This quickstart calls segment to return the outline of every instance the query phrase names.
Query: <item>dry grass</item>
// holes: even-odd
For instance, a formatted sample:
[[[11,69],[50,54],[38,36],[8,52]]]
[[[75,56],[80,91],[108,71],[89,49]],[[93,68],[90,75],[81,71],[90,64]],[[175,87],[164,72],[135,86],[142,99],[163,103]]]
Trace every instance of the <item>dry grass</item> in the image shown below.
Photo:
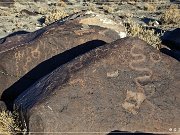
[[[146,3],[144,6],[144,10],[151,12],[155,12],[156,10],[156,5],[154,4]]]
[[[41,14],[46,14],[48,11],[48,7],[42,7],[38,9],[38,12]]]
[[[93,3],[87,3],[88,7],[88,10],[92,11],[96,11],[97,9],[95,4]]]
[[[56,4],[61,7],[66,7],[67,6],[66,2],[62,1],[64,0],[58,0],[60,1]]]
[[[7,135],[11,135],[16,133],[14,132],[21,132],[21,131],[20,127],[16,124],[15,119],[15,114],[10,113],[12,112],[7,111],[4,111],[0,112],[0,134]]]
[[[127,18],[132,18],[134,16],[133,12],[129,11],[131,10],[127,10],[123,12],[122,15],[123,16]]]
[[[63,10],[54,9],[51,13],[50,11],[46,17],[45,22],[47,24],[49,24],[63,18],[69,15],[62,9]]]
[[[104,11],[108,13],[113,13],[115,9],[115,8],[109,5],[104,5],[102,6]]]
[[[135,37],[139,37],[141,39],[145,41],[149,44],[158,49],[162,48],[161,47],[160,45],[161,41],[160,38],[160,34],[155,34],[155,31],[153,30],[143,28],[143,27],[136,23],[131,20],[130,21],[129,19],[127,24],[129,25],[126,25],[127,31],[129,36]]]
[[[161,18],[160,18],[163,23],[166,24],[178,24],[180,21],[180,9],[178,9],[178,5],[171,5],[161,16]]]
[[[10,12],[2,9],[0,9],[0,16],[10,16],[12,14]]]

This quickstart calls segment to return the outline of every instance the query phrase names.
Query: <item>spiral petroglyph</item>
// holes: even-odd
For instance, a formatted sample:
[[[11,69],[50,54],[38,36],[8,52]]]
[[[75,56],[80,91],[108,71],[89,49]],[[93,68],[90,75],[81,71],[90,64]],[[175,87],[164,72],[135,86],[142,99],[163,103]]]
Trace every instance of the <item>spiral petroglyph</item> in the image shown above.
[[[130,54],[135,58],[139,58],[137,59],[131,60],[129,64],[129,67],[134,70],[137,71],[146,73],[146,75],[135,77],[137,78],[134,78],[135,83],[137,86],[139,92],[144,92],[143,87],[144,86],[140,83],[143,82],[150,80],[152,75],[152,70],[147,67],[142,67],[142,64],[143,66],[146,62],[146,60],[147,60],[145,55],[141,53],[135,53],[134,50],[137,49],[142,51],[144,48],[143,46],[137,45],[133,45],[133,47],[131,49]]]
[[[146,63],[147,59],[145,55],[143,53],[139,53],[135,52],[136,48],[137,50],[143,52],[144,46],[138,45],[133,45],[131,49],[130,50],[130,54],[133,58],[133,60],[130,60],[129,65],[129,67],[133,70],[140,72],[145,73],[145,75],[139,76],[134,78],[134,81],[137,87],[137,92],[127,91],[127,95],[125,101],[122,105],[122,107],[133,114],[137,114],[139,112],[135,111],[140,108],[141,104],[143,103],[146,98],[144,90],[142,83],[143,82],[151,81],[150,80],[153,73],[151,69],[147,67],[143,67],[144,63]],[[129,103],[133,100],[135,102],[131,103]]]

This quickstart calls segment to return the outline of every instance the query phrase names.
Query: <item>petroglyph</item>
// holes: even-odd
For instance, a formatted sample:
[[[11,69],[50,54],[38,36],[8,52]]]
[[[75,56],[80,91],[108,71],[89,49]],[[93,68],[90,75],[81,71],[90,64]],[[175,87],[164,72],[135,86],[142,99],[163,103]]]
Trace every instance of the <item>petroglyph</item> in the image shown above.
[[[161,60],[161,56],[159,54],[152,52],[150,54],[150,60],[154,63],[160,62]]]
[[[147,67],[142,67],[141,63],[145,63],[143,65],[145,64],[147,60],[145,55],[141,53],[137,53],[136,54],[135,49],[139,49],[138,50],[143,52],[144,46],[138,45],[133,45],[132,49],[131,47],[130,53],[135,59],[130,61],[129,66],[132,69],[136,71],[143,72],[147,74],[143,76],[139,76],[135,78],[134,77],[134,81],[137,86],[138,93],[139,92],[145,93],[144,92],[144,91],[143,87],[141,83],[147,81],[151,79],[152,74],[152,70]]]
[[[29,71],[29,67],[33,65],[32,64],[35,60],[39,60],[40,56],[41,58],[40,45],[37,45],[36,48],[32,47],[28,47],[21,51],[19,49],[17,52],[16,51],[14,55],[15,59],[16,63],[15,61],[16,72],[16,76],[20,76],[18,77],[22,76],[23,73],[27,73]],[[21,63],[23,59],[25,60],[23,65],[19,64]]]
[[[142,83],[143,82],[148,81],[150,80],[153,73],[152,70],[147,67],[142,67],[147,61],[146,56],[142,53],[140,52],[143,52],[144,46],[138,45],[133,45],[130,51],[131,56],[133,56],[133,61],[132,59],[129,63],[129,67],[134,70],[137,71],[146,73],[145,75],[134,78],[134,81],[137,87],[137,92],[127,91],[127,93],[125,101],[122,105],[123,108],[134,114],[138,114],[137,113],[136,109],[139,109],[142,103],[146,98],[144,90]],[[133,101],[134,99],[134,103],[130,103],[132,97]],[[138,52],[135,52],[136,51]]]
[[[32,58],[37,59],[41,58],[40,57],[41,52],[39,50],[39,46],[38,44],[37,48],[36,48],[32,50],[31,51]]]
[[[110,78],[114,77],[118,77],[119,73],[117,69],[116,71],[107,72],[107,77],[112,77]]]
[[[135,110],[139,109],[142,103],[146,98],[146,95],[145,97],[144,93],[135,92],[129,91],[127,89],[127,93],[125,101],[122,105],[122,107],[128,111],[129,112],[135,115],[136,114],[139,112]]]
[[[17,52],[16,51],[14,55],[15,59],[15,63],[16,71],[16,76],[20,76],[22,72],[20,71],[23,71],[19,69],[20,67],[19,66],[19,62],[20,62],[22,58],[24,58],[25,53],[23,50],[22,52],[18,51]]]
[[[75,85],[79,84],[81,87],[85,87],[85,83],[83,79],[77,79],[73,80],[70,80],[69,84],[71,85]]]

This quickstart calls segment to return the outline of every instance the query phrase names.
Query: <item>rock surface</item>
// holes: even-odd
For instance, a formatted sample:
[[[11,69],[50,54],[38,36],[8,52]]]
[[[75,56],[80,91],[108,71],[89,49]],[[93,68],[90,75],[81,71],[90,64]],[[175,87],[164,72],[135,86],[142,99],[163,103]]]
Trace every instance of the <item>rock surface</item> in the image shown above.
[[[80,23],[84,24],[85,25],[93,25],[102,27],[106,28],[111,29],[117,32],[121,38],[123,38],[127,36],[126,33],[126,31],[122,23],[118,23],[109,18],[108,19],[105,15],[96,13],[91,11],[87,11],[89,12],[84,13],[91,16],[83,19],[81,19]]]
[[[15,109],[22,109],[27,119],[28,127],[30,132],[109,132],[114,130],[127,131],[160,132],[164,132],[168,133],[169,129],[173,127],[179,127],[180,123],[180,96],[179,92],[180,86],[180,63],[176,60],[156,50],[139,39],[133,38],[126,38],[104,45],[80,56],[59,67],[55,70],[38,81],[33,85],[22,93],[15,101]]]
[[[0,60],[1,58],[0,65],[0,96],[3,91],[9,87],[27,73],[36,66],[42,62],[54,56],[81,44],[94,40],[100,40],[108,43],[116,40],[120,38],[119,33],[112,29],[103,28],[98,26],[90,26],[86,25],[86,26],[79,22],[84,18],[79,18],[74,20],[70,20],[66,22],[62,22],[60,21],[50,25],[46,27],[31,33],[24,34],[12,36],[8,36],[7,38],[1,39],[0,50]],[[35,77],[31,77],[30,78],[26,78],[28,82],[37,78]],[[122,32],[125,32],[125,28],[124,30],[122,26]]]

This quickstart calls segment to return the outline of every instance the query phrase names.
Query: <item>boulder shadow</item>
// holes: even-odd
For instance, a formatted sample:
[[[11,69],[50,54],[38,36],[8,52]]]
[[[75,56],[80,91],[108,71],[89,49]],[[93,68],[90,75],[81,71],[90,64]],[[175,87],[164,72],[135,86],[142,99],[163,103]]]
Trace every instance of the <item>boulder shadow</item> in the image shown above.
[[[169,1],[175,4],[180,4],[180,1],[178,0],[171,0]]]
[[[162,44],[168,47],[173,50],[179,50],[180,52],[180,28],[177,28],[171,31],[166,31],[161,38],[162,42]]]
[[[106,135],[166,135],[168,134],[163,134],[153,133],[149,133],[135,132],[134,133],[127,131],[123,131],[116,130],[112,131]]]
[[[8,37],[12,37],[13,36],[25,34],[30,33],[30,32],[22,30],[21,31],[17,31],[10,34],[4,37],[0,38],[0,44],[3,44],[5,42]]]
[[[166,48],[161,48],[160,51],[165,54],[172,57],[177,60],[180,61],[180,51],[176,50],[170,50]]]
[[[37,38],[45,32],[46,30],[42,28],[43,29],[36,30],[38,31],[30,32],[23,30],[14,32],[4,37],[0,38],[0,45],[6,42],[8,38],[13,37],[15,38],[12,40],[16,40],[16,37],[17,35],[20,36],[22,35],[23,37],[21,41],[19,41],[19,44],[23,43],[27,43],[32,41]]]

